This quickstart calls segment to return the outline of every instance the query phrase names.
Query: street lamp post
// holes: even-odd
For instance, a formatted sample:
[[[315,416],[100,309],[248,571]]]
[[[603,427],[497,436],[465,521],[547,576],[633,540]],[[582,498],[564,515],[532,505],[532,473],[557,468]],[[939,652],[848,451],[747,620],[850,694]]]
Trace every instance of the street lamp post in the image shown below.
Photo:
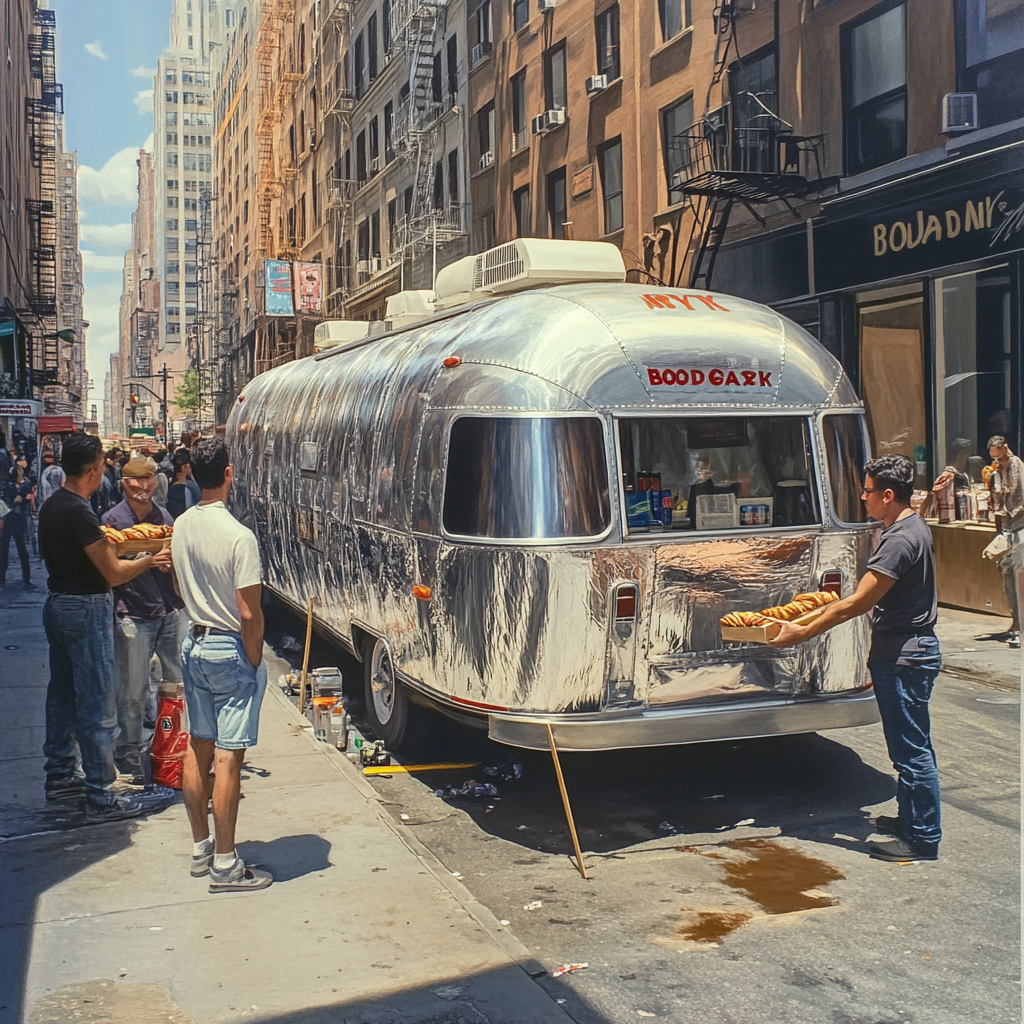
[[[136,377],[129,378],[126,386],[133,387],[141,387],[162,403],[162,413],[164,442],[169,446],[167,412],[167,399],[168,369],[165,361],[160,373],[140,378]],[[141,379],[158,379],[162,381],[162,397],[143,384],[134,383]],[[134,424],[134,403],[132,413]]]

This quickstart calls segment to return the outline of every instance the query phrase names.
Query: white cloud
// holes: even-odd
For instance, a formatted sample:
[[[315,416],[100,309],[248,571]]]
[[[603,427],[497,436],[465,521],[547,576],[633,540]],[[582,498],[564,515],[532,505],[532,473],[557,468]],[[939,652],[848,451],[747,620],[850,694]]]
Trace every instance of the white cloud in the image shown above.
[[[152,88],[137,92],[133,100],[138,109],[139,114],[144,115],[152,113],[154,104],[154,92]]]
[[[106,61],[109,59],[102,49],[100,42],[98,40],[93,42],[84,44],[84,46],[88,53],[97,58]]]
[[[127,250],[131,243],[131,222],[112,225],[79,224],[80,241],[90,243],[101,249]],[[94,269],[118,269],[122,266],[121,257],[116,257],[118,262],[114,267],[108,268],[97,267]],[[83,250],[83,260],[87,251],[91,254],[92,250]]]
[[[80,165],[78,169],[78,195],[80,200],[95,201],[110,206],[135,206],[137,202],[138,168],[139,147],[127,147],[114,154],[101,169],[97,170],[87,165]]]
[[[143,144],[142,148],[152,155],[154,148],[154,134],[151,132]]]
[[[83,268],[87,271],[123,271],[124,257],[119,255],[101,255],[91,250],[84,249],[80,250],[83,262]],[[115,225],[114,228],[120,229],[121,225]]]
[[[141,64],[140,66],[132,70],[131,74],[136,77],[144,79],[152,79],[156,72],[156,68],[149,68]]]
[[[102,406],[104,378],[109,369],[109,354],[119,348],[119,314],[122,285],[121,274],[110,271],[100,272],[86,272],[84,307],[85,318],[89,323],[86,340],[86,355],[88,375],[92,378],[94,386],[89,401]]]

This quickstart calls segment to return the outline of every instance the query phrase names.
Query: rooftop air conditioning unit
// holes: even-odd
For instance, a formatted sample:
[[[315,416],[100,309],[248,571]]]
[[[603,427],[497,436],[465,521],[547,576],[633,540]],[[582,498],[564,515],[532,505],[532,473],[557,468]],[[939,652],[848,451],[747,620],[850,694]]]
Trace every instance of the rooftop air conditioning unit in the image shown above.
[[[479,163],[479,169],[483,170],[493,165],[494,157],[493,151],[489,150],[481,155]]]
[[[493,51],[493,43],[488,41],[478,43],[472,48],[471,55],[471,66],[475,67],[479,63],[491,55]]]
[[[551,11],[555,9],[557,5],[557,0],[538,0],[538,9],[543,12],[547,11]]]
[[[434,309],[441,311],[471,302],[542,286],[586,282],[624,282],[626,274],[621,252],[611,243],[584,241],[523,238],[498,246],[476,256],[469,256],[448,265],[438,273],[435,289]]]
[[[587,77],[585,83],[587,95],[591,95],[604,90],[608,87],[608,76],[604,74]]]
[[[380,157],[375,157],[370,159],[369,164],[370,174],[375,174],[379,172],[380,166]]]
[[[971,131],[979,129],[977,93],[950,93],[943,96],[942,107],[942,132],[947,134]]]
[[[341,346],[350,347],[360,343],[368,337],[371,321],[328,320],[317,324],[314,329],[314,351],[320,351]]]
[[[532,119],[532,133],[536,135],[544,135],[566,123],[566,112],[565,108],[556,108],[558,109],[548,110]]]
[[[410,325],[430,318],[434,313],[433,301],[434,293],[428,290],[407,290],[388,297],[386,305],[385,322],[390,325],[390,330],[399,330]]]

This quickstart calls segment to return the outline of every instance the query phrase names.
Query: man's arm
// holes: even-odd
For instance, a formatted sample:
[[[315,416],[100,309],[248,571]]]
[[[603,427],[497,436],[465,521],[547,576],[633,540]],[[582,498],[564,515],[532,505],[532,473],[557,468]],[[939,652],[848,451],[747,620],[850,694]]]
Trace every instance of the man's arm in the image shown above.
[[[146,555],[141,558],[133,560],[117,558],[115,547],[104,538],[84,547],[85,552],[110,586],[118,586],[126,583],[152,568],[157,568],[167,572],[172,566],[169,542],[155,555]]]
[[[261,605],[262,584],[256,584],[236,590],[241,626],[241,636],[246,655],[253,666],[258,666],[262,658],[262,651],[264,632],[264,618]]]
[[[896,582],[894,578],[873,570],[868,570],[860,581],[854,594],[826,606],[824,612],[812,622],[804,626],[784,622],[780,634],[768,643],[777,647],[787,647],[804,642],[826,631],[834,626],[868,612],[880,601]]]

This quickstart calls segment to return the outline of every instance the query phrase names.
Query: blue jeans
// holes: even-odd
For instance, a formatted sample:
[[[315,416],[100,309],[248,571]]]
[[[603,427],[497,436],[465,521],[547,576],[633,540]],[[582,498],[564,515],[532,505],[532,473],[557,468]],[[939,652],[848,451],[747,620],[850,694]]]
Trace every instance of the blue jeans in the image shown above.
[[[266,663],[262,659],[259,666],[253,667],[245,652],[240,635],[236,633],[211,633],[195,638],[189,630],[182,643],[182,660],[186,707],[188,712],[190,735],[198,739],[213,740],[218,748],[230,750],[247,749],[257,744],[260,709],[267,684]]]
[[[932,635],[898,639],[903,643],[880,642],[876,633],[868,664],[880,713],[889,756],[898,774],[897,799],[900,817],[905,824],[908,841],[923,852],[935,852],[941,839],[941,817],[939,779],[935,755],[930,736],[929,700],[941,663],[938,639]]]
[[[180,613],[174,613],[150,620],[132,620],[125,616],[119,616],[114,628],[114,645],[118,680],[117,715],[120,734],[117,739],[115,755],[118,762],[123,763],[139,757],[143,746],[142,731],[144,716],[150,701],[150,662],[155,653],[160,661],[163,681],[180,682],[182,678],[180,646],[183,626]]]
[[[80,595],[50,594],[44,606],[43,619],[49,647],[50,678],[46,698],[46,736],[43,751],[47,758],[44,768],[48,778],[62,778],[76,773],[80,757],[88,802],[98,807],[114,801],[111,788],[115,780],[113,745],[117,728],[116,673],[113,643],[113,594]]]
[[[15,543],[20,560],[23,582],[30,583],[30,565],[26,542],[27,531],[23,524],[14,522],[16,514],[12,512],[2,521],[3,527],[0,531],[0,581],[5,583],[9,560],[9,551],[11,540]]]

